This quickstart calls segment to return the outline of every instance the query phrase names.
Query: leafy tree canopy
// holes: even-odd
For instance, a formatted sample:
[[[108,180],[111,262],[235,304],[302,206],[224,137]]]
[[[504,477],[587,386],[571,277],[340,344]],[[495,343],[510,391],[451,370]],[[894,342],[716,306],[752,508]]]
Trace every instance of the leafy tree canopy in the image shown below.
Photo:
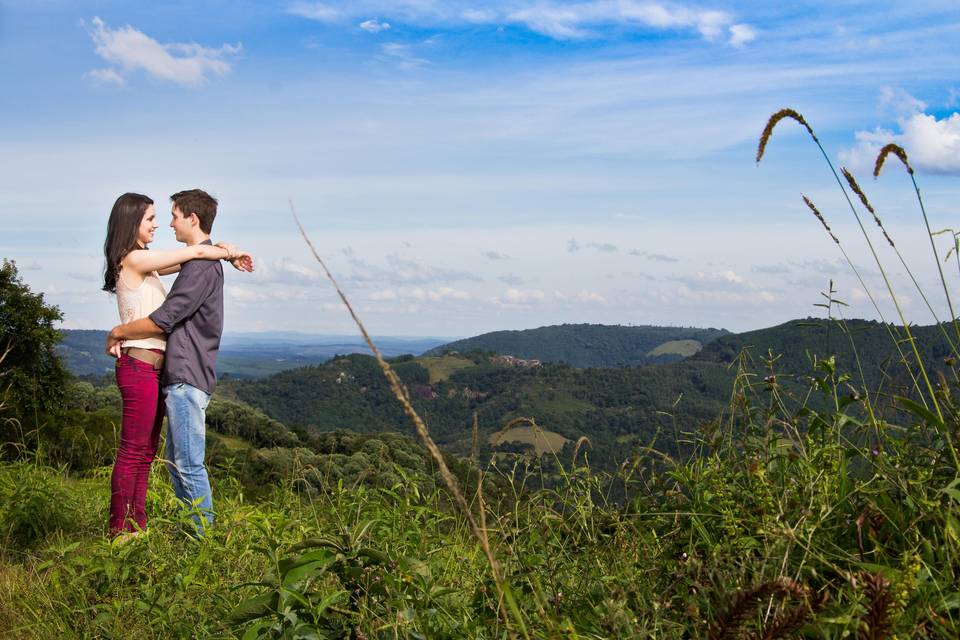
[[[45,302],[42,294],[32,293],[27,285],[21,280],[14,262],[5,259],[0,267],[0,354],[5,354],[0,364],[0,382],[14,413],[21,421],[35,421],[35,416],[60,404],[68,374],[54,351],[61,335],[53,325],[62,319],[62,314],[58,308]]]

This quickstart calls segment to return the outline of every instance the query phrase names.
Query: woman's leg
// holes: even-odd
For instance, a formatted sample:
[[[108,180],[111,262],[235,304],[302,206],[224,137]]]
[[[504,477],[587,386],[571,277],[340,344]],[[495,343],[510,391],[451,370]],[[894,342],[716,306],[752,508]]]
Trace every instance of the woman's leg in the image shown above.
[[[156,446],[155,429],[159,393],[158,372],[147,364],[124,355],[118,360],[116,371],[117,382],[123,401],[123,407],[120,440],[111,481],[112,496],[109,526],[111,534],[134,530],[134,522],[139,526],[145,526],[145,519],[142,515],[146,479]],[[141,483],[145,487],[140,490]]]
[[[164,415],[164,400],[159,388],[159,371],[157,371],[155,382],[156,387],[155,414],[154,422],[147,441],[146,447],[143,451],[139,463],[134,499],[134,518],[140,528],[145,530],[147,521],[145,510],[146,495],[152,463],[156,456]]]

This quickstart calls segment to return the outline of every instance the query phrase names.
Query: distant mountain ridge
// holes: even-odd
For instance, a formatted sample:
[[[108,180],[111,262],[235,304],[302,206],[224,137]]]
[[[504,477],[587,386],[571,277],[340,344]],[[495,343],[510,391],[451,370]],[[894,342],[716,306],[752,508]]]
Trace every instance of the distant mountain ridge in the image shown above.
[[[511,355],[519,358],[536,359],[546,362],[565,362],[575,368],[598,367],[615,367],[671,363],[693,355],[706,344],[730,333],[724,329],[641,325],[635,326],[588,324],[564,324],[540,327],[535,329],[498,331],[451,342],[430,350],[426,355],[439,355],[453,351],[465,353],[479,350]]]
[[[274,333],[245,333],[224,335],[217,363],[218,374],[242,378],[254,378],[274,374],[284,370],[323,363],[336,355],[355,353],[371,353],[360,336],[316,335],[278,332]],[[104,352],[107,332],[102,330],[62,330],[63,340],[57,347],[57,351],[69,370],[76,376],[88,375],[99,376],[113,372],[114,360]],[[375,337],[379,349],[388,357],[406,354],[419,354],[446,341],[442,338],[387,337]]]

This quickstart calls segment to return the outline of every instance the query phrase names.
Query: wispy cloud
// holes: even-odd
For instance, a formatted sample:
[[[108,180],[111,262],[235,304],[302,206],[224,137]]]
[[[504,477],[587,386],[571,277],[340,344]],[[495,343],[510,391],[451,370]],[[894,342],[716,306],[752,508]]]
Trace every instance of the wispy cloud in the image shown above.
[[[419,69],[431,64],[429,60],[418,55],[415,51],[413,45],[393,42],[391,43],[382,43],[381,48],[382,55],[381,60],[393,63],[400,69],[406,71],[411,71]]]
[[[634,256],[643,257],[649,260],[657,262],[673,263],[678,262],[677,258],[668,255],[656,253],[651,253],[641,250],[634,249],[628,251],[628,254]]]
[[[497,277],[497,280],[504,283],[515,287],[522,286],[527,281],[523,278],[514,274],[504,274]]]
[[[791,268],[786,265],[782,264],[772,264],[768,265],[755,265],[751,266],[751,272],[765,274],[786,274],[791,272]]]
[[[353,271],[345,280],[360,285],[375,283],[380,285],[387,284],[403,286],[450,284],[457,282],[482,282],[481,278],[470,272],[426,265],[407,257],[391,253],[387,257],[387,268],[369,263],[357,257],[352,251],[345,251]]]
[[[689,6],[675,2],[649,2],[633,0],[590,0],[572,3],[547,0],[520,2],[513,0],[491,1],[479,9],[464,1],[435,2],[431,0],[399,3],[382,0],[365,0],[340,6],[319,2],[298,2],[290,6],[289,12],[312,20],[329,23],[373,13],[385,16],[394,22],[432,28],[453,27],[461,25],[517,26],[556,40],[579,40],[602,37],[605,29],[644,31],[690,31],[710,42],[725,42],[735,47],[741,47],[755,39],[758,33],[751,25],[737,21],[731,13],[722,10]],[[368,20],[372,24],[386,24]]]
[[[567,251],[570,253],[574,253],[584,249],[593,249],[599,252],[610,253],[618,252],[619,248],[615,245],[605,242],[589,242],[581,244],[575,239],[569,239],[567,246]]]
[[[331,22],[339,20],[343,17],[343,12],[339,9],[324,3],[318,2],[296,2],[289,7],[289,13],[313,20],[323,22]]]
[[[106,84],[114,84],[121,85],[125,83],[123,77],[112,68],[102,68],[89,71],[84,75],[99,83]]]
[[[494,304],[498,306],[529,306],[535,304],[542,304],[546,299],[546,295],[542,290],[534,289],[520,289],[510,287],[502,295],[493,299]]]
[[[509,259],[509,256],[501,252],[493,250],[483,251],[481,255],[491,260],[497,261]]]
[[[209,48],[193,43],[161,43],[129,25],[112,30],[101,18],[94,17],[87,29],[94,43],[96,54],[114,66],[109,68],[92,70],[86,74],[97,81],[122,84],[124,80],[123,74],[141,70],[159,79],[190,87],[196,87],[205,83],[209,73],[223,75],[231,71],[231,65],[224,59],[240,52],[243,45],[223,45],[219,48]]]

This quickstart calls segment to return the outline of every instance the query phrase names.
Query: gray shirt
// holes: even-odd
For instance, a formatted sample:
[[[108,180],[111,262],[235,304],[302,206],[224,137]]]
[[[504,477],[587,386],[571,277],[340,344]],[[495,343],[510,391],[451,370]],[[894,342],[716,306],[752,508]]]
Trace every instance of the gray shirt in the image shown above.
[[[167,334],[166,358],[161,380],[162,386],[183,382],[212,394],[216,385],[215,365],[223,327],[223,270],[219,261],[197,259],[183,263],[179,274],[163,304],[148,316]],[[208,240],[201,244],[213,244]]]

